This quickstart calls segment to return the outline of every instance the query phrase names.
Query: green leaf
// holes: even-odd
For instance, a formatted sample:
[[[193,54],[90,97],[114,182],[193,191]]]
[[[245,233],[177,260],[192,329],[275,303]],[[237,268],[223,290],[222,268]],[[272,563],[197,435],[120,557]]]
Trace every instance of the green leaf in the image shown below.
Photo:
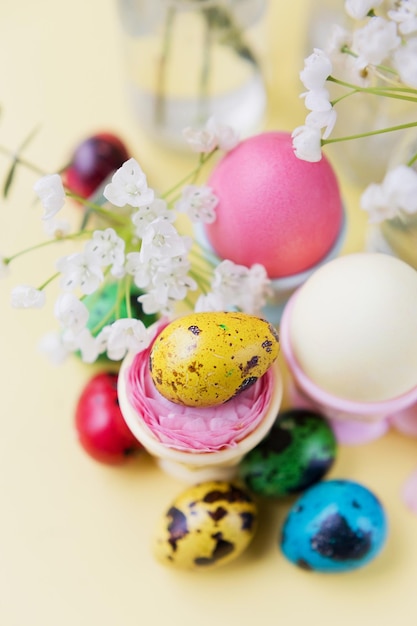
[[[29,134],[24,140],[16,152],[14,156],[10,167],[6,175],[5,180],[3,186],[3,198],[7,197],[13,181],[17,167],[20,162],[20,155],[37,133],[39,130],[40,126],[36,126]]]
[[[7,174],[5,180],[3,187],[3,198],[7,198],[11,185],[13,181],[18,162],[17,158],[15,157]]]

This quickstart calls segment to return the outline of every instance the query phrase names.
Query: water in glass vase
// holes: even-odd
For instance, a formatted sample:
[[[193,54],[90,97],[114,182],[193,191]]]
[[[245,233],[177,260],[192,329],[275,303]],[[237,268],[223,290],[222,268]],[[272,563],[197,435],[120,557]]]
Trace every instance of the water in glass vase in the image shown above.
[[[127,67],[129,97],[141,127],[159,141],[177,148],[186,148],[182,133],[186,126],[202,126],[211,114],[223,123],[230,125],[243,136],[256,131],[262,122],[266,107],[266,92],[256,43],[266,5],[266,0],[118,0],[124,29],[124,39]]]

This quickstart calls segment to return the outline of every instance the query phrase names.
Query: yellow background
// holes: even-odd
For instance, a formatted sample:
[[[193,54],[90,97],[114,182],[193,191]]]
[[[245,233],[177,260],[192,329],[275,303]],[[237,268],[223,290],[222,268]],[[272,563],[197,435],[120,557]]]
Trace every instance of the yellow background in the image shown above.
[[[417,463],[417,441],[392,433],[371,445],[341,449],[331,476],[358,480],[375,491],[385,505],[390,523],[389,538],[384,552],[366,568],[353,573],[326,576],[304,572],[287,563],[278,548],[279,530],[288,504],[263,503],[259,531],[251,547],[238,561],[217,570],[197,574],[165,569],[151,557],[150,540],[156,520],[185,485],[161,472],[145,453],[122,468],[108,468],[89,459],[77,445],[72,419],[78,395],[94,369],[71,359],[56,369],[37,353],[38,339],[54,326],[51,309],[30,312],[12,310],[9,302],[11,286],[23,282],[37,284],[47,277],[57,252],[48,250],[14,263],[10,277],[0,284],[1,409],[0,414],[0,625],[5,626],[133,626],[152,623],[188,626],[275,624],[332,626],[397,624],[415,626],[417,620],[416,586],[417,574],[417,518],[405,509],[400,498],[401,485]],[[37,124],[40,131],[24,155],[49,172],[62,164],[77,141],[96,130],[111,129],[124,137],[154,186],[167,187],[189,169],[192,161],[151,144],[138,127],[126,102],[119,24],[114,0],[36,0],[2,0],[0,7],[0,144],[15,149]],[[304,40],[307,0],[271,0],[267,23],[266,64],[271,95],[266,128],[290,130],[304,121],[305,109],[299,98],[298,72],[305,54]],[[34,208],[32,188],[37,176],[21,168],[9,200],[0,200],[0,253],[7,255],[42,238],[39,207]],[[340,177],[349,216],[349,229],[344,252],[362,248],[365,222],[358,207],[359,192]],[[10,160],[0,156],[0,173],[3,178]]]

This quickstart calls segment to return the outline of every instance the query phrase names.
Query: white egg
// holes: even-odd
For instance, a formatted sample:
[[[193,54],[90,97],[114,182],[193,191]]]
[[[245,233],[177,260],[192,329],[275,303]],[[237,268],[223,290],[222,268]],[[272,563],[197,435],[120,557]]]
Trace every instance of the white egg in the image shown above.
[[[337,397],[355,401],[373,402],[394,398],[410,390],[417,385],[417,272],[407,264],[392,256],[376,253],[357,253],[340,257],[319,268],[297,292],[291,314],[289,325],[290,342],[295,356],[305,374],[318,386]]]

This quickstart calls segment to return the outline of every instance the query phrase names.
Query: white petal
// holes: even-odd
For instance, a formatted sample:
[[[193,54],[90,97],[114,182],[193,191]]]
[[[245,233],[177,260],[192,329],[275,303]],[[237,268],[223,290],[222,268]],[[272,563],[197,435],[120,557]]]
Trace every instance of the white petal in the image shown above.
[[[381,17],[372,17],[364,27],[353,32],[352,49],[358,56],[357,63],[358,67],[365,68],[368,64],[377,65],[383,62],[391,52],[400,46],[401,40],[397,33],[396,24]]]
[[[28,285],[20,285],[13,288],[11,296],[11,303],[13,308],[42,308],[45,303],[45,292]]]
[[[348,14],[353,18],[357,20],[361,20],[365,18],[371,9],[378,7],[382,2],[384,0],[345,0],[345,9]]]
[[[89,317],[89,312],[84,303],[77,298],[71,293],[66,292],[60,295],[55,303],[54,312],[55,316],[65,328],[68,328],[72,330],[76,333],[80,332],[86,325]]]
[[[316,162],[320,161],[322,157],[321,146],[321,133],[319,129],[308,126],[305,125],[297,128],[292,132],[293,148],[296,156],[301,159],[311,162]]]
[[[34,186],[34,190],[40,199],[44,208],[45,212],[42,219],[48,220],[52,217],[64,206],[65,200],[65,192],[61,177],[57,174],[50,175],[46,175],[37,181]]]
[[[332,74],[332,63],[326,52],[318,48],[315,48],[312,54],[305,59],[304,69],[300,73],[300,78],[304,85],[309,90],[313,90],[322,89],[327,79]]]

